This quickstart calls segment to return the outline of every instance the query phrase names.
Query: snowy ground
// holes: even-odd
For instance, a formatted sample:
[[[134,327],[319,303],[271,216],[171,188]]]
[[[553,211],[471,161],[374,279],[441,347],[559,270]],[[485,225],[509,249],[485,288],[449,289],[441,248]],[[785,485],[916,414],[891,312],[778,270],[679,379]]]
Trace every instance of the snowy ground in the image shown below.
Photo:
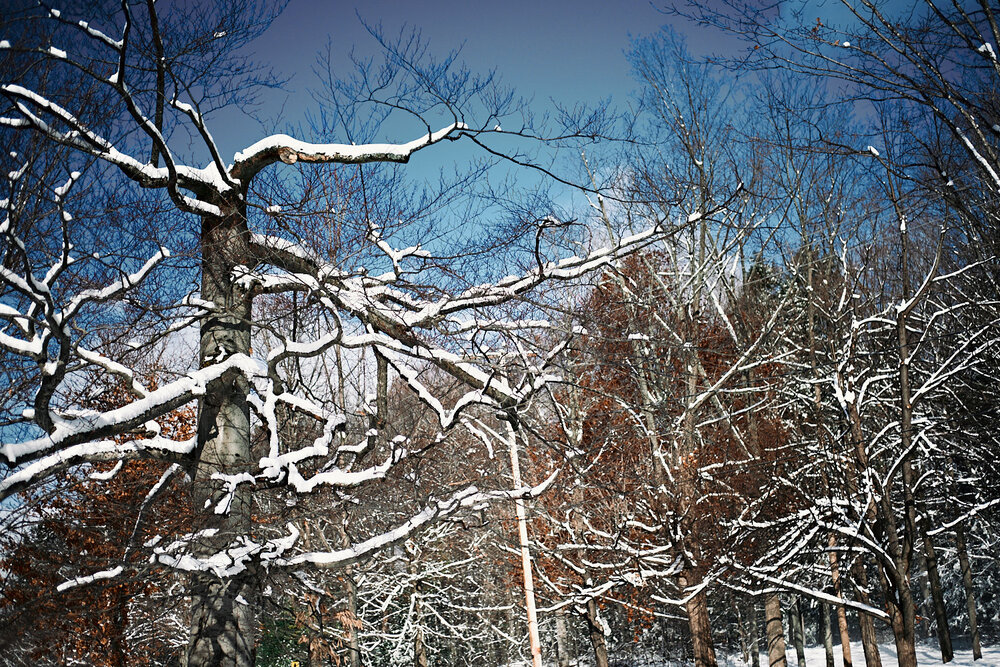
[[[973,662],[971,647],[957,644],[954,651],[955,655],[954,660],[948,663],[949,667],[1000,667],[1000,646],[983,647],[983,656],[981,660]],[[928,642],[917,645],[917,662],[921,666],[941,665],[941,655],[936,643]],[[825,667],[825,652],[822,646],[806,647],[806,657],[807,667]],[[880,644],[880,651],[883,667],[897,667],[895,646],[891,644]],[[851,642],[853,667],[860,667],[866,664],[862,647],[860,642]],[[797,660],[794,649],[787,651],[788,667],[795,667]],[[835,663],[838,667],[842,666],[842,656],[839,645],[834,645]],[[765,659],[761,664],[767,664]]]
[[[973,662],[971,648],[959,643],[955,646],[954,659],[947,667],[1000,667],[1000,646],[983,646],[983,659]],[[617,667],[689,667],[689,662],[653,657],[641,659],[634,656],[624,657],[611,654],[611,665]],[[917,646],[917,659],[919,667],[929,667],[941,665],[940,653],[935,642],[925,642]],[[824,647],[820,646],[806,647],[806,667],[826,667]],[[879,645],[883,667],[898,667],[894,645],[884,643]],[[729,655],[720,653],[717,657],[720,667],[747,667],[740,655]],[[854,667],[864,667],[866,663],[861,642],[852,642],[852,657]],[[787,653],[788,667],[797,667],[797,658],[793,647],[789,646]],[[834,649],[836,667],[842,667],[842,655],[839,644],[835,644]],[[584,667],[594,664],[584,659],[573,666]],[[768,665],[767,654],[762,654],[760,663],[762,667]],[[527,667],[528,663],[512,663],[509,667]]]

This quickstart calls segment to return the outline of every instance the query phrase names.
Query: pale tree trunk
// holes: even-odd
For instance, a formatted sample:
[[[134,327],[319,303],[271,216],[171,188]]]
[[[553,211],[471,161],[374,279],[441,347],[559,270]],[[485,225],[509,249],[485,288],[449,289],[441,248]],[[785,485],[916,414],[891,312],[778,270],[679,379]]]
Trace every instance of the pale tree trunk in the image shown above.
[[[786,647],[782,619],[781,606],[779,594],[777,592],[765,594],[765,617],[769,667],[787,667],[786,656]]]
[[[819,622],[819,627],[823,642],[826,667],[835,667],[832,626],[830,615],[830,610],[827,604],[821,602],[818,604]]]
[[[596,600],[590,599],[587,603],[584,616],[587,622],[590,639],[594,653],[595,667],[609,667],[609,662],[606,642],[603,625],[600,621],[598,606]]]
[[[555,617],[556,635],[557,663],[558,667],[569,667],[571,658],[568,643],[568,633],[565,609],[561,608],[556,611]]]
[[[532,562],[530,553],[524,500],[518,496],[515,500],[515,510],[517,520],[527,620],[528,624],[529,643],[533,667],[542,667],[541,652],[533,583]],[[508,433],[513,484],[515,488],[521,488],[522,482],[519,464],[518,447],[516,433],[512,421],[508,420],[506,424]]]
[[[214,473],[234,475],[248,471],[250,464],[250,427],[248,401],[249,386],[245,377],[234,371],[210,383],[200,403],[198,421],[198,459],[192,489],[195,531],[215,530],[211,537],[202,537],[192,545],[196,556],[209,557],[223,550],[237,538],[250,533],[252,501],[248,485],[238,485],[226,514],[216,514],[215,509],[224,498],[225,488],[221,481],[211,479]],[[202,224],[202,283],[201,298],[214,304],[216,311],[201,323],[200,365],[204,367],[234,354],[249,354],[252,298],[231,280],[233,267],[246,263],[248,255],[245,208],[227,217],[204,217]],[[186,662],[189,666],[251,667],[255,661],[257,577],[253,563],[232,577],[221,578],[209,572],[196,572],[191,575],[191,627]]]
[[[982,653],[977,618],[975,592],[967,549],[964,528],[959,524],[955,529],[956,539],[956,548],[960,564],[964,589],[966,596],[967,608],[974,660],[982,659]]]
[[[806,667],[804,640],[804,627],[800,604],[800,598],[796,597],[789,606],[789,618],[790,632],[796,652],[798,667]]]
[[[936,549],[926,527],[926,513],[924,513],[924,519],[921,523],[919,530],[921,534],[924,550],[924,559],[931,592],[931,597],[940,649],[942,657],[942,663],[949,663],[954,658],[948,621],[940,579]]]

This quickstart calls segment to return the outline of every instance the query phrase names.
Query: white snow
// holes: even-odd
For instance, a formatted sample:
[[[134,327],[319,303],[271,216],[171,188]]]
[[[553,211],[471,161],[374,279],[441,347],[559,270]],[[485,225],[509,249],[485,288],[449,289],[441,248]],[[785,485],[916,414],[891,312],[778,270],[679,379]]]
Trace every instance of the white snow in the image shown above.
[[[53,56],[57,58],[64,59],[68,56],[65,51],[54,47],[50,47],[48,51]]]
[[[948,663],[949,667],[984,667],[988,665],[1000,665],[1000,646],[983,647],[983,659],[973,662],[971,649],[955,650],[955,657],[953,662]],[[935,642],[917,644],[917,665],[941,665],[941,654]],[[880,651],[883,667],[898,667],[895,648],[890,639],[880,644]],[[825,665],[825,651],[822,645],[806,647],[805,655],[807,665]],[[866,663],[861,642],[851,642],[851,651],[854,667],[863,667]],[[790,666],[798,664],[794,648],[789,645],[787,652],[787,661]],[[839,642],[834,643],[835,664],[839,667],[842,662],[842,654]],[[763,653],[761,664],[767,664],[767,656]],[[727,664],[742,664],[742,659]]]
[[[870,145],[869,145],[866,150],[874,156],[879,158],[880,154],[879,151],[874,147]]]
[[[238,163],[250,160],[266,150],[286,148],[296,154],[308,156],[308,160],[340,161],[349,162],[362,161],[370,157],[382,159],[403,159],[419,149],[443,139],[455,130],[467,129],[466,124],[457,122],[404,144],[375,143],[358,145],[331,143],[322,144],[305,142],[284,134],[278,134],[267,137],[253,144],[234,156],[234,162]]]

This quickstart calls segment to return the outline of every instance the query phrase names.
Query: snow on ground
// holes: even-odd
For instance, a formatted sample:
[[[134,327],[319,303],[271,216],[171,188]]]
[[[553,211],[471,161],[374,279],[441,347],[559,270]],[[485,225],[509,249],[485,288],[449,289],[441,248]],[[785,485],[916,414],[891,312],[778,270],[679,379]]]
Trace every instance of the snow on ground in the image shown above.
[[[984,646],[982,660],[973,661],[971,648],[957,641],[953,660],[947,667],[1000,667],[1000,646]],[[690,667],[691,661],[673,659],[650,656],[643,658],[633,655],[627,657],[618,655],[611,651],[610,662],[613,667]],[[935,667],[942,664],[937,644],[932,641],[918,644],[917,659],[919,667]],[[806,667],[826,667],[824,646],[806,646]],[[880,651],[883,667],[898,667],[894,644],[880,643]],[[741,655],[720,652],[717,656],[720,667],[747,667]],[[851,647],[854,667],[866,666],[861,642],[852,642]],[[789,644],[787,652],[787,667],[798,667],[795,649]],[[593,665],[591,656],[581,656],[579,660],[570,663],[575,667],[589,667]],[[839,643],[834,643],[835,667],[843,667],[842,654]],[[531,663],[511,663],[505,667],[528,667]],[[768,666],[767,655],[761,654],[760,667]],[[545,665],[556,665],[552,660],[546,660]]]
[[[973,662],[971,647],[956,643],[954,660],[947,665],[951,667],[1000,667],[1000,646],[983,646],[983,659]],[[932,641],[917,644],[917,662],[920,667],[941,665],[941,655],[936,643]],[[820,646],[806,647],[806,667],[826,667],[824,647]],[[891,643],[880,643],[880,651],[883,667],[898,667],[895,646]],[[863,649],[860,642],[851,642],[851,648],[854,667],[860,667],[866,664]],[[790,647],[787,653],[788,667],[794,667],[798,664],[794,648]],[[842,667],[842,655],[839,644],[834,644],[835,666]],[[766,666],[767,660],[763,659],[761,664]],[[740,663],[730,663],[735,665]]]

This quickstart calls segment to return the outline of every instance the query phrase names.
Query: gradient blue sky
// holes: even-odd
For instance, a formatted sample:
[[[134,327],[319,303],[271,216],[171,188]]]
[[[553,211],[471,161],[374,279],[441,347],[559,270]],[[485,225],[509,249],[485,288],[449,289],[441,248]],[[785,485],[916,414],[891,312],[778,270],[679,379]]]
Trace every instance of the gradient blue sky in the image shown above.
[[[253,47],[257,60],[268,63],[281,75],[292,77],[284,92],[269,93],[259,115],[295,124],[302,121],[306,110],[317,105],[307,94],[316,81],[312,71],[317,54],[331,41],[334,54],[341,59],[344,75],[352,71],[347,57],[353,46],[361,53],[376,53],[377,46],[357,17],[356,12],[369,23],[381,23],[388,34],[395,34],[405,25],[420,29],[433,54],[442,55],[462,46],[462,60],[474,71],[494,70],[522,96],[535,99],[543,107],[549,97],[566,104],[576,101],[595,103],[609,96],[621,105],[634,88],[624,54],[631,36],[640,36],[656,31],[670,19],[652,4],[643,0],[627,0],[621,3],[593,0],[511,0],[457,3],[440,0],[412,1],[370,0],[366,2],[322,2],[318,0],[294,0]],[[212,128],[225,156],[258,138],[263,131],[251,123],[235,122]]]

